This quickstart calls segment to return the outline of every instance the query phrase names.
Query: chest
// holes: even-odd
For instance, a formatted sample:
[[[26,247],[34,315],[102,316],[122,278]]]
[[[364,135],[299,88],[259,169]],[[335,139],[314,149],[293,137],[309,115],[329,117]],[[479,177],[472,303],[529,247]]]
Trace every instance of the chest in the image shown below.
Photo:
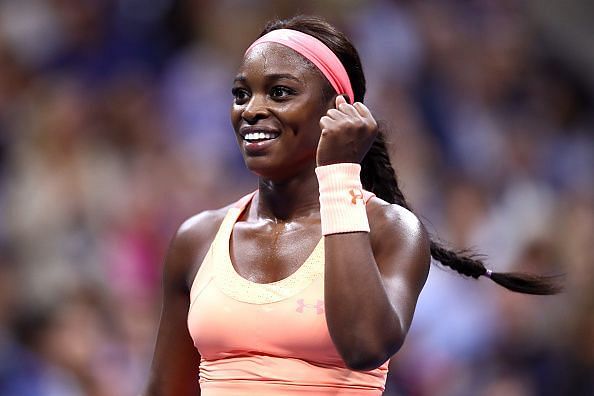
[[[315,361],[327,364],[342,364],[328,333],[325,317],[323,277],[319,277],[303,290],[297,291],[294,295],[273,303],[257,304],[239,301],[237,296],[230,297],[217,287],[208,287],[201,293],[189,318],[191,333],[202,357],[212,360],[235,355],[240,351],[250,351],[255,348],[267,355],[280,356],[290,356],[310,361]],[[267,288],[265,284],[256,287]]]
[[[288,277],[299,269],[311,254],[321,237],[321,232],[318,224],[314,223],[304,224],[275,224],[253,225],[239,222],[235,224],[231,234],[229,250],[231,260],[236,272],[245,279],[258,283],[272,283]]]

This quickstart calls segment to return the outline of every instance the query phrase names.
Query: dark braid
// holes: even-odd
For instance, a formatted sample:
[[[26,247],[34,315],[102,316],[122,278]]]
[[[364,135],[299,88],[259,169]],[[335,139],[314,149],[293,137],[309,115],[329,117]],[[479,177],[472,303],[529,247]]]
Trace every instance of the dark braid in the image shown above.
[[[480,256],[466,251],[454,251],[443,246],[431,239],[430,246],[431,256],[437,261],[463,275],[477,279],[481,276],[487,276],[496,283],[512,291],[529,294],[546,295],[558,293],[562,289],[555,276],[539,276],[523,273],[495,273],[487,270]],[[317,38],[332,50],[337,56],[345,67],[350,79],[354,91],[355,101],[363,102],[365,94],[365,79],[358,53],[346,36],[321,18],[309,16],[298,16],[290,19],[270,22],[260,35],[265,34],[272,30],[284,28],[298,30]],[[380,128],[378,135],[372,146],[362,161],[361,176],[363,187],[385,201],[401,206],[412,211],[398,185],[396,175],[391,163],[385,140],[385,135]]]
[[[378,136],[362,162],[361,178],[364,188],[372,192],[385,201],[396,204],[412,211],[399,187],[395,173],[390,160],[383,133],[380,129]],[[487,270],[480,256],[467,251],[454,251],[444,247],[432,239],[430,245],[430,252],[432,257],[443,265],[447,266],[463,275],[477,279],[487,274]],[[507,289],[523,293],[543,295],[554,294],[560,291],[560,287],[556,283],[556,277],[545,277],[522,273],[500,273],[492,272],[489,277],[493,281]]]
[[[391,164],[386,145],[384,133],[380,132],[362,162],[361,177],[363,185],[366,190],[371,191],[378,197],[390,203],[398,203],[405,208],[409,208],[401,191],[399,190],[394,170]]]

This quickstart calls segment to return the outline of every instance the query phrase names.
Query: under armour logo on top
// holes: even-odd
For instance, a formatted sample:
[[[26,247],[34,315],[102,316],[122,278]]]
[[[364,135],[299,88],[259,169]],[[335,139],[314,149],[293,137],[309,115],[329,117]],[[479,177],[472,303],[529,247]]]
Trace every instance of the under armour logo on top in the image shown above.
[[[357,189],[353,189],[349,190],[349,192],[352,197],[352,201],[351,199],[352,204],[357,204],[357,201],[358,199],[363,200],[363,193],[361,190]]]
[[[304,299],[300,299],[296,301],[297,305],[296,312],[303,313],[305,308],[311,308],[316,309],[317,316],[318,315],[320,315],[324,313],[324,301],[322,300],[317,300],[317,304],[305,304]]]

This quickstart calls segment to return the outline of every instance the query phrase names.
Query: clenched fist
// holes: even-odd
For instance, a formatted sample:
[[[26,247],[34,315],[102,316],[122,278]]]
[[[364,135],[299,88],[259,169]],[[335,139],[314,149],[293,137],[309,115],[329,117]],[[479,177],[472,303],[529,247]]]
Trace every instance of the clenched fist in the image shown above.
[[[320,118],[321,135],[317,150],[317,165],[320,166],[338,163],[360,163],[371,146],[378,132],[378,126],[369,109],[362,103],[356,102],[352,105],[347,103],[343,96],[336,96],[336,108],[328,110],[325,116]]]

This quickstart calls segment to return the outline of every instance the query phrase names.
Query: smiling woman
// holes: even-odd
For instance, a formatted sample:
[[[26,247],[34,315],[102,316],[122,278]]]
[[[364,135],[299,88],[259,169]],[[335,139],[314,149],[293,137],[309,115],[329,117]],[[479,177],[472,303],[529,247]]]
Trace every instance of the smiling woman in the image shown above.
[[[531,294],[552,294],[558,290],[552,279],[522,274],[505,274],[489,272],[480,260],[455,253],[432,242],[420,221],[409,209],[396,181],[382,135],[369,109],[364,105],[365,81],[357,51],[343,34],[321,19],[303,16],[270,23],[259,38],[246,52],[234,82],[231,118],[246,166],[259,177],[258,190],[223,208],[201,213],[186,221],[173,239],[164,268],[164,304],[147,395],[380,395],[384,389],[389,360],[403,343],[412,321],[417,299],[426,279],[431,256],[462,274],[476,278],[486,276],[509,289]]]
[[[315,167],[315,155],[320,133],[319,119],[324,116],[333,97],[320,95],[328,85],[318,71],[292,49],[277,43],[262,43],[247,52],[233,88],[234,102],[231,112],[231,120],[236,131],[240,147],[248,168],[258,175],[268,180],[279,181],[288,180],[292,173],[299,172],[311,176]],[[277,138],[264,140],[264,134],[272,134]],[[249,139],[253,135],[258,139]]]

